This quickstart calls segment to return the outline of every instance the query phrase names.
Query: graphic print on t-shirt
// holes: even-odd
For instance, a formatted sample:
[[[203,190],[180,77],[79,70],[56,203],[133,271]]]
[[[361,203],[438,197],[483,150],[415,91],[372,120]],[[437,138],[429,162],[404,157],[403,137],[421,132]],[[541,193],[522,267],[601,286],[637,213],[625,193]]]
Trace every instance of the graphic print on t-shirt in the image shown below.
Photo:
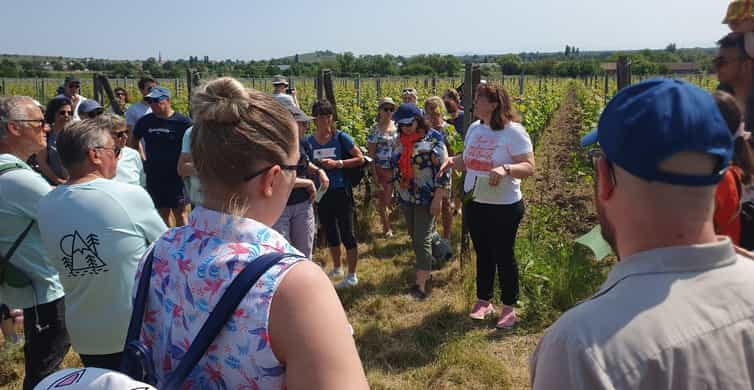
[[[99,238],[96,234],[90,234],[84,239],[78,231],[74,231],[74,233],[64,236],[60,241],[60,248],[64,256],[62,260],[65,267],[69,271],[69,275],[73,277],[82,276],[88,274],[97,275],[101,272],[108,272],[107,265],[99,256],[97,252],[97,247],[100,243]]]
[[[467,169],[471,169],[483,172],[491,170],[493,167],[493,156],[498,144],[499,137],[479,135],[472,138],[466,148],[464,163]]]

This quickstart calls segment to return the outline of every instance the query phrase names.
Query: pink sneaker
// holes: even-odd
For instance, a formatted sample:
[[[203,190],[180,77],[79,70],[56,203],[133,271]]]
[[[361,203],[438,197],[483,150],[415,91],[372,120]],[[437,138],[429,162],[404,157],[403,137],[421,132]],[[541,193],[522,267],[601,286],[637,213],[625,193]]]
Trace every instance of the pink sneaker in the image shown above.
[[[513,327],[518,321],[515,311],[512,307],[508,306],[503,306],[500,316],[496,325],[496,329],[509,329]]]
[[[474,305],[470,314],[469,315],[472,319],[479,320],[484,320],[488,315],[492,315],[495,311],[493,305],[489,302],[481,300],[478,300]]]

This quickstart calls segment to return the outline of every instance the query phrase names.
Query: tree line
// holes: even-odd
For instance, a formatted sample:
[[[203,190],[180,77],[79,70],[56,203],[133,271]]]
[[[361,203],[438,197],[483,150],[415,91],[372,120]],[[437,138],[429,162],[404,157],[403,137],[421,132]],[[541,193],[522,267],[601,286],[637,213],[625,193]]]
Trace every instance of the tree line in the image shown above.
[[[97,59],[79,59],[20,57],[16,59],[7,57],[0,61],[0,77],[59,77],[67,72],[87,71],[104,73],[112,77],[124,77],[135,78],[146,74],[159,78],[176,78],[185,76],[187,68],[191,67],[204,74],[225,75],[250,78],[267,77],[279,74],[302,77],[314,77],[323,69],[331,69],[337,77],[425,76],[456,77],[462,75],[464,63],[481,63],[483,76],[526,74],[540,76],[583,77],[603,74],[600,64],[607,62],[615,62],[621,54],[630,57],[633,73],[638,75],[665,74],[668,70],[665,63],[694,62],[704,71],[711,71],[715,49],[677,49],[674,43],[661,50],[645,50],[626,52],[582,52],[579,48],[569,45],[561,53],[525,53],[498,55],[475,55],[461,56],[434,54],[425,54],[407,57],[388,54],[376,55],[356,55],[350,52],[340,53],[322,51],[276,59],[252,61],[231,60],[211,61],[206,57],[192,56],[188,59],[161,61],[151,57],[143,61],[116,61]]]

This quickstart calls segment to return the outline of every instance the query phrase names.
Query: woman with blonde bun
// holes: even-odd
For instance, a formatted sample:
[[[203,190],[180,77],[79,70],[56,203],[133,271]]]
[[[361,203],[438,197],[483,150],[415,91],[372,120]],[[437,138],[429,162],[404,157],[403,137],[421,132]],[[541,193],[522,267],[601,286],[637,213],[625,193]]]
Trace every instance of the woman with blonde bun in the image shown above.
[[[290,113],[267,94],[245,87],[237,80],[226,77],[213,80],[202,86],[191,96],[195,122],[191,142],[191,154],[202,185],[203,203],[192,212],[188,225],[170,230],[155,243],[152,273],[140,340],[151,349],[159,388],[175,368],[222,295],[237,274],[261,255],[273,252],[301,254],[272,228],[285,206],[295,181],[299,146],[296,124]],[[184,383],[186,388],[321,389],[364,389],[368,387],[347,319],[332,285],[319,266],[300,257],[285,257],[265,272],[252,287]]]

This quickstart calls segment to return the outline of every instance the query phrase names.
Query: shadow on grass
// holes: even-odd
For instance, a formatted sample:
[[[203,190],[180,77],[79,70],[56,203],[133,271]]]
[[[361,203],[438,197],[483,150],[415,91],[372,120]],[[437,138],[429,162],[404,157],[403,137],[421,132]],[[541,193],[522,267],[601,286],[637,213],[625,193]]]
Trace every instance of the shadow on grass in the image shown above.
[[[454,340],[462,338],[467,332],[475,328],[471,322],[464,314],[453,311],[448,305],[438,310],[425,316],[418,325],[399,329],[391,332],[386,332],[375,325],[369,325],[356,340],[363,360],[373,366],[389,372],[399,372],[415,368],[423,367],[438,360],[440,347]]]

